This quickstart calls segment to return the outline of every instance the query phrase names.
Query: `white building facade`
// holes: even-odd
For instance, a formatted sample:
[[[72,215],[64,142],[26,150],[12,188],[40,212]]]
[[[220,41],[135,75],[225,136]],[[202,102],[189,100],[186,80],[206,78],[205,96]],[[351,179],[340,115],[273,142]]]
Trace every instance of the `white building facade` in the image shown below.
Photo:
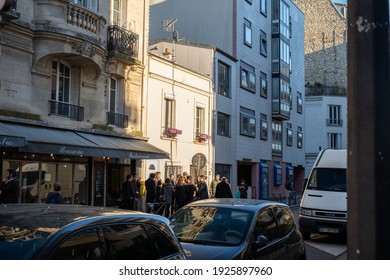
[[[212,83],[209,77],[183,67],[173,62],[170,50],[165,57],[150,54],[148,62],[148,75],[147,94],[145,99],[147,131],[149,143],[165,151],[170,155],[169,159],[162,159],[146,160],[146,173],[149,174],[160,170],[163,178],[167,178],[171,174],[177,175],[186,172],[195,178],[199,175],[208,175],[214,165],[214,156],[212,140],[212,110],[213,104]]]

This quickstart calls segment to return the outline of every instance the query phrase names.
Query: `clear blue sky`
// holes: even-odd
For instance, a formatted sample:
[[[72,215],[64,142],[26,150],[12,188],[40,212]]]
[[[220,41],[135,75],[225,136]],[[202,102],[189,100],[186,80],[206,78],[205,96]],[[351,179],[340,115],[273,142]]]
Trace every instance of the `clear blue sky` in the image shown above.
[[[333,2],[338,3],[347,4],[347,0],[333,0]]]

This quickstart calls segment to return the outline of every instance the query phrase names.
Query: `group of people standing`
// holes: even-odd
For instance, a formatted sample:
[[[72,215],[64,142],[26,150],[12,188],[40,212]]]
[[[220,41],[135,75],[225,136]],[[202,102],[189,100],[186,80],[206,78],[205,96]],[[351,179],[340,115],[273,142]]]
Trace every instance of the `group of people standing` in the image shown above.
[[[210,198],[232,198],[233,195],[230,184],[225,176],[220,179],[220,175],[216,175],[213,181],[208,185],[207,180],[207,176],[203,175],[197,176],[196,180],[186,172],[177,175],[171,174],[164,181],[161,177],[161,172],[149,173],[149,178],[143,182],[139,180],[138,175],[128,175],[122,186],[122,208],[133,210],[138,210],[146,212],[156,212],[167,217],[171,215],[177,210],[194,200],[198,200]],[[239,189],[241,198],[247,198],[247,192],[248,188],[243,179]],[[158,209],[153,209],[158,205]]]

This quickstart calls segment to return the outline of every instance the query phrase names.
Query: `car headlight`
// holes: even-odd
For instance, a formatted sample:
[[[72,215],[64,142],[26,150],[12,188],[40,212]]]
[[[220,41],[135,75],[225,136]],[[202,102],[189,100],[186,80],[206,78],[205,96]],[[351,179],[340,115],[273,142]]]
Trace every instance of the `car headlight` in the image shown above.
[[[308,209],[300,209],[299,213],[302,215],[307,216],[311,216],[312,215],[312,211]]]

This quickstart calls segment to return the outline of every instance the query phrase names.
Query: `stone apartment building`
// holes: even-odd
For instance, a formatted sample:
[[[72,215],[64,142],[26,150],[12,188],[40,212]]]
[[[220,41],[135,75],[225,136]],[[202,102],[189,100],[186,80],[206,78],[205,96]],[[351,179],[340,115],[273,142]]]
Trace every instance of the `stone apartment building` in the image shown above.
[[[302,10],[305,15],[305,103],[305,158],[306,164],[305,173],[307,178],[320,149],[330,148],[335,149],[345,149],[347,146],[347,99],[346,95],[347,79],[347,28],[346,17],[347,9],[346,5],[333,3],[331,0],[319,0],[315,1],[303,0],[294,0],[294,3]]]
[[[140,173],[143,169],[144,159],[169,158],[168,153],[148,143],[145,133],[145,119],[143,91],[146,87],[149,1],[122,0],[6,0],[0,12],[0,169],[3,173],[8,168],[14,168],[19,174],[21,189],[20,201],[42,203],[56,180],[61,183],[65,202],[107,206],[113,205],[119,196],[125,176],[131,173]]]
[[[164,1],[152,0],[150,8],[150,41],[154,42],[162,38],[172,39],[172,35],[163,30],[162,23],[176,19],[175,36],[192,44],[200,44],[211,45],[227,55],[228,60],[209,58],[209,65],[215,65],[216,70],[213,75],[215,100],[214,111],[218,117],[213,120],[214,126],[218,129],[224,126],[227,129],[214,130],[213,139],[215,146],[215,165],[209,177],[213,177],[220,170],[228,177],[234,191],[240,179],[245,179],[251,190],[250,196],[254,198],[273,198],[280,195],[285,196],[283,185],[287,176],[297,186],[301,186],[304,178],[304,120],[302,107],[304,96],[304,15],[293,2],[280,0],[245,0],[240,1],[228,0],[170,0]],[[189,52],[188,57],[194,59]],[[208,58],[203,57],[202,62]]]

